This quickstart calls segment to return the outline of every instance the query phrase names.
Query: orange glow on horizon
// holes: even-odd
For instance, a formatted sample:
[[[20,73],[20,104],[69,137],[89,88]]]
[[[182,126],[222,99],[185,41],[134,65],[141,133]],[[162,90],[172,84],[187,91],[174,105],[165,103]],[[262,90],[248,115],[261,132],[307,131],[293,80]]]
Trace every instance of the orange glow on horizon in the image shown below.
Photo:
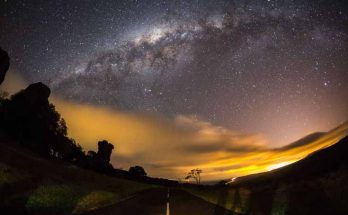
[[[123,112],[107,108],[76,104],[57,99],[52,99],[58,110],[66,120],[69,130],[69,135],[74,138],[86,149],[95,149],[97,140],[106,139],[116,146],[112,161],[115,167],[121,167],[126,169],[131,165],[139,164],[144,166],[147,171],[153,176],[172,178],[176,179],[182,176],[191,169],[198,168],[203,169],[202,180],[211,180],[236,177],[273,170],[297,161],[317,150],[332,145],[348,134],[348,123],[330,132],[317,140],[305,145],[286,150],[269,149],[263,138],[259,135],[242,136],[224,128],[217,127],[207,122],[193,120],[189,117],[180,116],[174,121],[157,116]],[[238,150],[221,150],[213,145],[224,147],[234,146],[240,142],[244,145],[238,145]],[[213,150],[199,151],[202,146]],[[244,151],[240,147],[248,149]]]
[[[313,152],[331,145],[348,135],[348,122],[333,130],[316,140],[304,145],[284,150],[269,148],[266,138],[259,134],[246,134],[211,124],[193,117],[180,115],[173,119],[168,119],[162,116],[137,113],[124,112],[109,108],[69,102],[53,96],[49,99],[54,103],[58,111],[67,122],[69,136],[75,139],[86,151],[96,149],[98,140],[106,139],[114,144],[115,148],[113,153],[112,162],[115,168],[122,168],[127,169],[132,165],[140,165],[144,167],[149,175],[174,179],[183,178],[188,171],[195,168],[203,169],[202,180],[215,180],[231,178],[268,171],[298,161]],[[10,71],[5,83],[0,87],[13,94],[28,85],[17,74]]]

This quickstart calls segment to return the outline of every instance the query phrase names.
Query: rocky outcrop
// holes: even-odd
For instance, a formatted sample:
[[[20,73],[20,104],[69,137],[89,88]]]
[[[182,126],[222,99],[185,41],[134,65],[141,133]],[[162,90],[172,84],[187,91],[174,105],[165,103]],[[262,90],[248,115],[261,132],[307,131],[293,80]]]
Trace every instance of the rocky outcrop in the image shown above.
[[[105,140],[98,142],[98,150],[97,155],[101,161],[105,164],[109,164],[110,160],[110,157],[114,148],[114,146],[112,144]]]
[[[10,64],[10,59],[6,51],[5,51],[0,48],[0,85],[3,82],[7,71],[8,71]]]
[[[16,95],[21,97],[27,104],[42,105],[48,105],[48,99],[50,95],[51,92],[49,87],[44,84],[40,82],[37,83],[31,84],[25,89],[18,94]]]

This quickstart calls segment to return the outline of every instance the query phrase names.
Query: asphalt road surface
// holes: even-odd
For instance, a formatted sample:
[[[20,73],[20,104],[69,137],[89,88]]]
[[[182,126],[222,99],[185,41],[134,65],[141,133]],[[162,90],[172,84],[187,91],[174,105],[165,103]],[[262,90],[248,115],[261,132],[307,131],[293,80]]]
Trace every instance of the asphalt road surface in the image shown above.
[[[86,213],[86,215],[231,215],[232,213],[216,205],[203,200],[193,195],[182,190],[174,189],[168,189],[163,188],[159,189],[154,189],[141,193],[134,197],[111,206],[110,206]]]

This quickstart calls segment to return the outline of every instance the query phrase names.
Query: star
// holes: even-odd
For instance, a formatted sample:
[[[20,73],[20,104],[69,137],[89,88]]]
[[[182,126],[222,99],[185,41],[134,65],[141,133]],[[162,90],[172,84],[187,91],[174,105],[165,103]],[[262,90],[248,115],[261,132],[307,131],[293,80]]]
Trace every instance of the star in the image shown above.
[[[346,66],[348,49],[346,24],[348,13],[343,1],[333,1],[328,8],[320,4],[311,4],[298,1],[230,1],[226,0],[186,1],[155,0],[151,1],[104,1],[97,4],[87,1],[65,1],[59,0],[50,2],[39,0],[35,6],[22,1],[6,1],[4,9],[5,19],[0,23],[1,45],[11,53],[14,67],[27,83],[42,81],[49,85],[54,95],[67,101],[90,105],[104,105],[112,109],[136,113],[143,112],[159,114],[173,120],[178,114],[196,115],[221,126],[253,133],[261,133],[268,137],[272,145],[284,144],[284,132],[288,142],[305,133],[329,129],[328,125],[334,125],[347,117],[348,103],[346,99],[348,95]],[[308,118],[305,125],[294,120]],[[282,131],[288,124],[293,130]]]

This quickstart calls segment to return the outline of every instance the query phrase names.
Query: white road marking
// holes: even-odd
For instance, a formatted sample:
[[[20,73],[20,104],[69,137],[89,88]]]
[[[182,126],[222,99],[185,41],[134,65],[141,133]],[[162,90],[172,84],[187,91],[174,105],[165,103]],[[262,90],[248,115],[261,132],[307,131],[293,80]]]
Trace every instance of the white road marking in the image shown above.
[[[170,209],[169,200],[170,192],[168,187],[167,198],[166,211],[166,215],[170,215]]]
[[[170,215],[169,202],[167,202],[166,215]]]

